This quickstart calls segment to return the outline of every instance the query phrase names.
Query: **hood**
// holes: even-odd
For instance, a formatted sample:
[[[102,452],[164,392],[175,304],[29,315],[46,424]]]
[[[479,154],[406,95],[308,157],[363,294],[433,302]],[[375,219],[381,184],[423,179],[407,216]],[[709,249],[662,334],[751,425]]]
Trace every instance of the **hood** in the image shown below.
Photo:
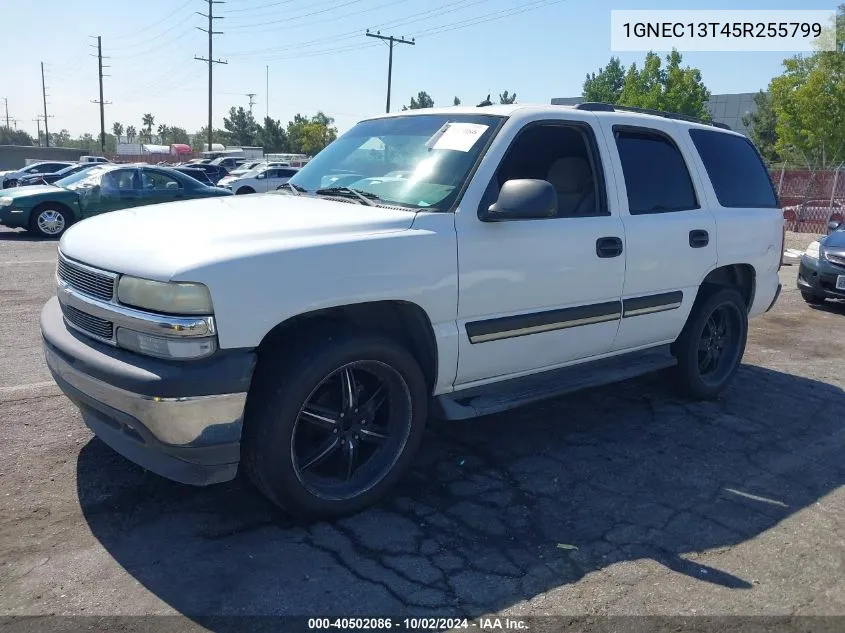
[[[840,250],[845,250],[845,230],[840,229],[833,232],[824,238],[821,242],[825,248],[830,248]]]
[[[112,212],[90,218],[70,227],[61,239],[60,249],[66,256],[102,269],[159,280],[168,280],[201,267],[230,259],[258,256],[277,251],[357,239],[381,233],[403,231],[410,228],[415,218],[414,211],[367,206],[310,197],[279,194],[266,194],[255,196],[233,196],[167,203]]]
[[[16,187],[2,190],[0,196],[5,197],[10,197],[16,200],[19,200],[43,195],[47,195],[55,199],[67,197],[76,197],[75,192],[53,185],[28,185],[30,186]]]

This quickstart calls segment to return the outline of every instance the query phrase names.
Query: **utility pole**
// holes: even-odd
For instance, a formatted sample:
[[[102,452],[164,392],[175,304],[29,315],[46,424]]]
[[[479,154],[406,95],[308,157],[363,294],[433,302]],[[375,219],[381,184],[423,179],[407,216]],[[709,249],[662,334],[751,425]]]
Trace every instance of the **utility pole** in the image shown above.
[[[104,105],[111,104],[111,102],[105,102],[103,92],[103,77],[104,79],[103,68],[109,68],[103,65],[103,61],[101,36],[97,36],[97,49],[98,67],[99,89],[99,99],[92,100],[92,103],[99,104],[100,116],[100,138],[101,152],[105,154],[105,132]]]
[[[10,130],[10,126],[9,124],[10,120],[8,108],[8,98],[4,98],[5,106],[5,110],[6,128]]]
[[[41,62],[42,88],[43,105],[44,109],[45,135],[45,146],[49,148],[49,139],[48,124],[47,119],[48,117],[47,112],[46,91],[44,75],[44,64],[45,63]]]
[[[269,64],[266,67],[266,85],[265,96],[266,100],[265,111],[265,118],[269,117]]]
[[[255,104],[254,98],[256,95],[256,93],[247,93],[245,96],[249,97],[249,104],[250,114],[254,113],[253,112],[253,108]]]
[[[37,139],[38,137],[38,142],[40,147],[41,145],[41,131],[40,124],[41,118],[42,117],[38,116],[33,120],[37,122],[38,134]]]
[[[366,36],[375,38],[389,42],[389,57],[386,106],[386,113],[390,112],[391,89],[392,73],[392,67],[393,49],[394,43],[403,44],[415,45],[415,37],[408,41],[404,37],[400,38],[397,38],[393,36],[382,36],[379,31],[374,34],[367,30],[365,34]]]
[[[213,36],[223,32],[213,30],[213,21],[222,17],[213,15],[213,4],[222,4],[224,0],[205,0],[208,5],[208,14],[198,13],[200,15],[208,19],[208,28],[204,29],[200,27],[195,28],[207,33],[208,37],[208,57],[204,58],[195,56],[195,60],[203,61],[208,63],[208,150],[210,151],[212,146],[213,130],[212,107],[212,100],[213,64],[227,64],[226,61],[213,59]]]

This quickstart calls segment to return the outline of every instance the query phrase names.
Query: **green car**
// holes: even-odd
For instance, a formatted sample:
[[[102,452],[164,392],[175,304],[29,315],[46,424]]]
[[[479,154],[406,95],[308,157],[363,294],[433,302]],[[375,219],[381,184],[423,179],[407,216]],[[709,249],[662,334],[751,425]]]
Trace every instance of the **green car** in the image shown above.
[[[167,167],[140,165],[121,165],[109,164],[78,172],[58,181],[53,185],[19,187],[3,190],[0,196],[0,225],[23,228],[42,237],[57,238],[72,224],[88,217],[115,210],[180,200],[233,195],[230,191],[222,188],[206,186],[190,177]]]

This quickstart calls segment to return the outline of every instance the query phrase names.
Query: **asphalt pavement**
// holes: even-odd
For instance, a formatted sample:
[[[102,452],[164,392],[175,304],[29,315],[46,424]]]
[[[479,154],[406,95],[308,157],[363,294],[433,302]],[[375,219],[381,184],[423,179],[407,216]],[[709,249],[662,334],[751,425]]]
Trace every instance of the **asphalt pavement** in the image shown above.
[[[431,422],[414,470],[387,501],[356,516],[332,523],[300,524],[276,511],[242,480],[206,488],[182,486],[142,471],[91,436],[76,410],[52,383],[41,353],[38,314],[53,291],[56,244],[0,228],[0,560],[0,615],[179,615],[185,627],[212,615],[511,615],[845,615],[845,336],[845,305],[809,308],[794,289],[795,266],[783,268],[784,292],[773,312],[752,322],[744,363],[732,385],[718,402],[694,403],[678,398],[655,375],[577,394],[495,416],[453,424]]]

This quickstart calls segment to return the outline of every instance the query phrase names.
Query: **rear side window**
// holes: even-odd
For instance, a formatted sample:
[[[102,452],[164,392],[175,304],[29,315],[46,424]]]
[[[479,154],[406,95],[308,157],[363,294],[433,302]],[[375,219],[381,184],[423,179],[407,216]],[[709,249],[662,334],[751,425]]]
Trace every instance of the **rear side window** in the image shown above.
[[[690,136],[703,162],[721,207],[747,208],[754,207],[777,208],[778,202],[768,172],[759,155],[749,140],[744,137],[708,130],[690,129]]]
[[[645,130],[614,128],[616,141],[626,185],[630,213],[634,215],[689,210],[699,208],[694,188],[685,161],[679,150],[672,140],[662,134]]]

